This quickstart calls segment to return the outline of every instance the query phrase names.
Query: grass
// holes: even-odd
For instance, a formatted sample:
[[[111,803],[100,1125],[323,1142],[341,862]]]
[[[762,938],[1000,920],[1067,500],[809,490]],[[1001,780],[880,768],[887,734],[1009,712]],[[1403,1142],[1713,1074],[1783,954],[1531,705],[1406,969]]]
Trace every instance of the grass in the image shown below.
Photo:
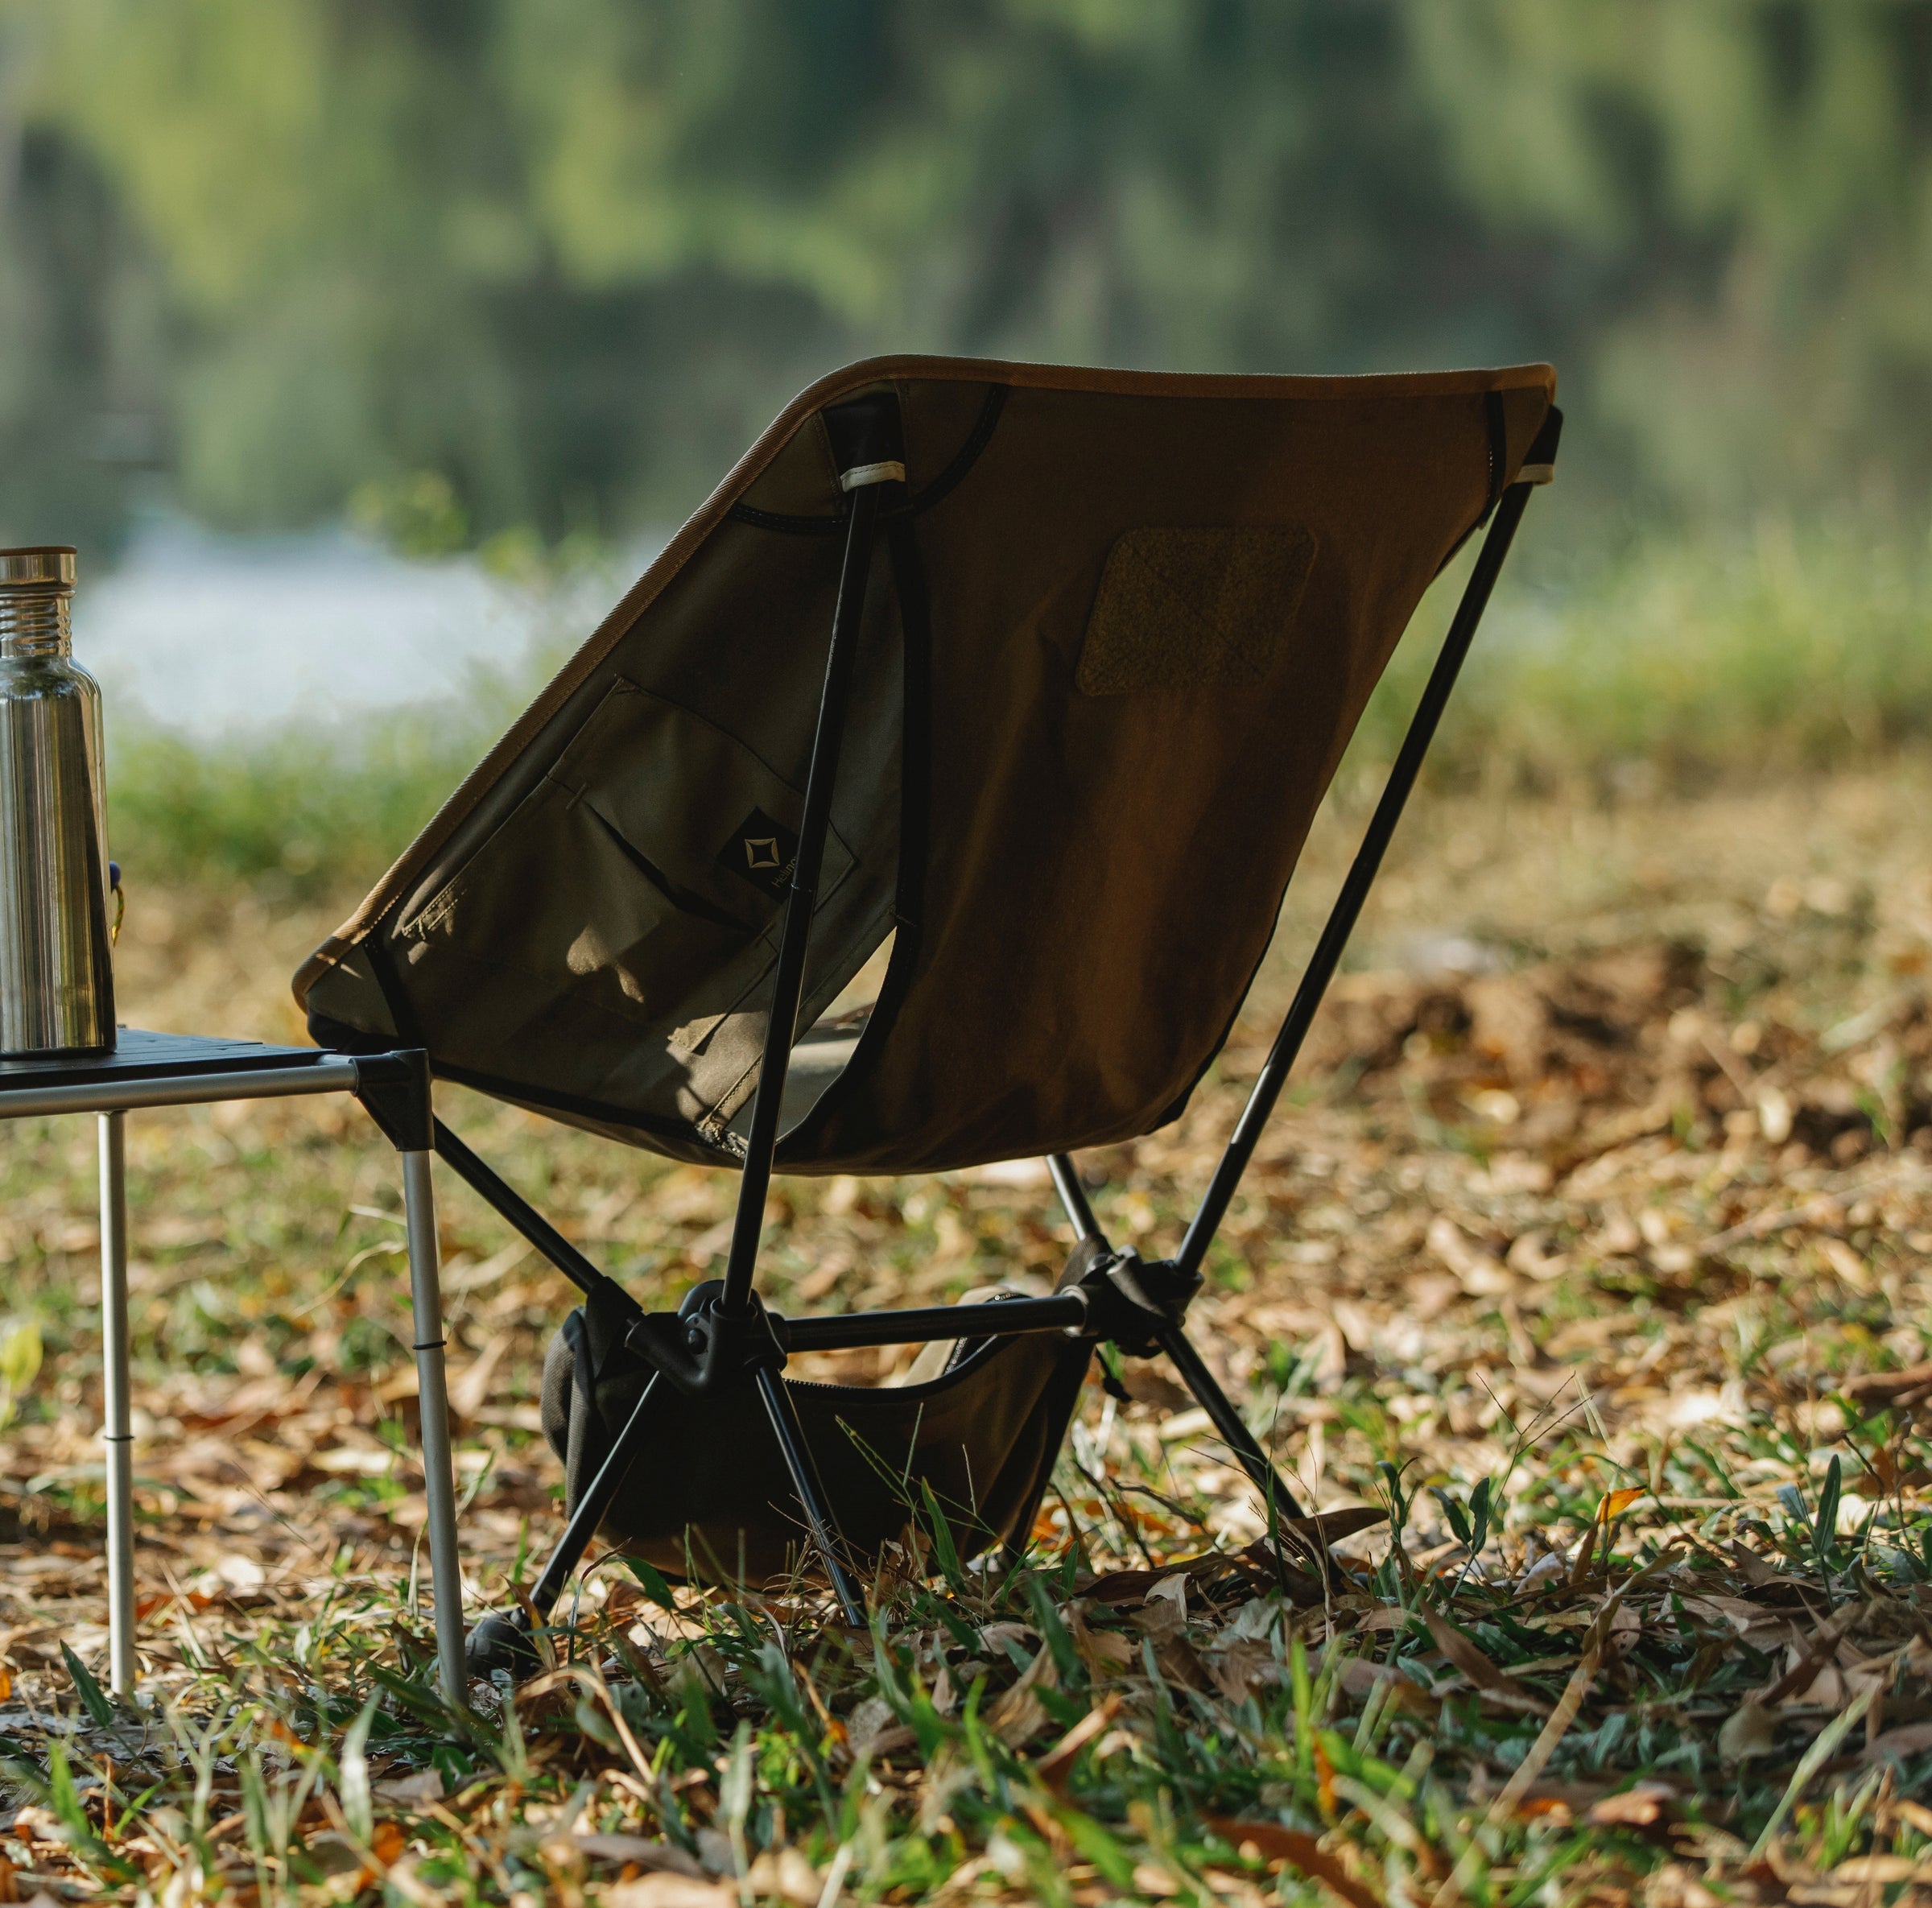
[[[1675,1856],[1749,1873],[1769,1850],[1791,1879],[1852,1868],[1881,1882],[1917,1872],[1932,1823],[1894,1799],[1913,1769],[1833,1757],[1917,1637],[1910,1596],[1859,1573],[1861,1547],[1789,1518],[1752,1554],[1814,1635],[1874,1634],[1872,1604],[1889,1608],[1889,1651],[1836,1720],[1796,1729],[1752,1700],[1781,1658],[1736,1641],[1731,1618],[1711,1604],[1733,1574],[1709,1547],[1638,1542],[1616,1553],[1605,1514],[1603,1544],[1534,1588],[1392,1563],[1357,1579],[1327,1613],[1273,1593],[1267,1571],[1210,1556],[1164,1576],[1182,1596],[1142,1596],[1149,1571],[1092,1573],[1078,1543],[997,1578],[902,1575],[875,1589],[868,1630],[844,1629],[809,1594],[680,1599],[650,1574],[611,1584],[596,1613],[562,1639],[555,1666],[518,1695],[448,1709],[427,1688],[424,1646],[394,1609],[324,1598],[290,1651],[254,1637],[193,1668],[159,1716],[114,1704],[70,1654],[67,1714],[5,1766],[29,1794],[28,1826],[92,1889],[167,1877],[178,1897],[344,1898],[381,1888],[392,1900],[579,1898],[588,1873],[674,1876],[606,1898],[700,1903],[754,1898],[919,1900],[976,1894],[1053,1902],[1170,1898],[1529,1901],[1629,1885]],[[1471,1766],[1515,1770],[1490,1797],[1472,1790]],[[1711,1492],[1719,1478],[1692,1462],[1670,1481]],[[1808,1799],[1809,1778],[1829,1762],[1843,1771],[1834,1788]]]
[[[1680,540],[1652,532],[1593,570],[1535,591],[1501,594],[1496,626],[1475,654],[1447,740],[1450,774],[1508,777],[1547,790],[1631,793],[1831,770],[1932,741],[1932,545],[1926,534],[1880,535],[1849,519],[1805,526],[1773,518],[1751,533]],[[1414,693],[1400,680],[1377,712],[1385,753]],[[1535,543],[1534,509],[1523,540]]]
[[[1932,742],[1932,544],[1922,535],[1877,535],[1849,522],[1804,527],[1771,520],[1749,535],[1686,539],[1653,533],[1573,576],[1505,582],[1430,760],[1435,787],[1504,786],[1616,799],[1840,769]],[[273,896],[310,897],[367,882],[407,843],[511,721],[530,685],[480,679],[467,706],[402,710],[337,732],[294,733],[209,750],[126,725],[117,728],[110,751],[115,852],[137,879],[246,881]],[[1466,555],[1431,595],[1367,717],[1344,784],[1371,779],[1392,754],[1469,562]],[[1523,542],[1534,568],[1538,519],[1533,509]],[[545,674],[568,650],[561,645],[545,655]]]
[[[1705,1112],[1630,1122],[1608,1080],[1555,1188],[1472,1112],[1454,1147],[1391,1130],[1406,1085],[1447,1111],[1492,1064],[1468,1044],[1367,1071],[1342,1103],[1302,1106],[1234,1216],[1203,1329],[1282,1459],[1329,1500],[1380,1501],[1390,1522],[1349,1543],[1341,1592],[1279,1576],[1256,1542],[1261,1517],[1212,1444],[1162,1435],[1171,1393],[1137,1366],[1132,1405],[1092,1394],[1026,1567],[977,1575],[915,1539],[873,1585],[868,1630],[848,1630],[809,1585],[698,1597],[608,1555],[583,1584],[548,1675],[451,1712],[434,1699],[398,1377],[407,1368],[382,1152],[282,1108],[279,1125],[143,1124],[135,1192],[156,1252],[140,1270],[147,1705],[115,1705],[87,1669],[95,1584],[76,1583],[99,1525],[88,1472],[53,1461],[86,1443],[72,1364],[86,1317],[54,1305],[86,1249],[53,1220],[85,1198],[85,1145],[49,1125],[10,1166],[10,1193],[40,1189],[35,1249],[15,1231],[18,1290],[43,1302],[64,1386],[31,1404],[9,1457],[24,1536],[10,1585],[10,1707],[0,1709],[20,1886],[229,1900],[1623,1900],[1645,1883],[1863,1885],[1918,1873],[1932,1819],[1910,1799],[1932,1770],[1922,1604],[1932,1592],[1932,1522],[1918,1494],[1932,1452],[1885,1368],[1927,1351],[1916,1225],[1932,1216],[1932,1171],[1855,1119],[1802,1162]],[[774,1270],[782,1299],[846,1253],[835,1304],[881,1278],[926,1293],[1054,1262],[1041,1195],[980,1176],[791,1188]],[[445,1212],[460,1377],[507,1330],[517,1348],[464,1428],[473,1567],[518,1579],[550,1527],[519,1401],[555,1289],[460,1200]],[[706,1265],[729,1186],[677,1167],[658,1171],[465,1102],[457,1117],[528,1181],[547,1163],[551,1209],[641,1285],[667,1298]],[[1100,1216],[1123,1239],[1170,1235],[1233,1086],[1223,1083],[1176,1146],[1113,1154]],[[1754,1047],[1806,1109],[1831,1107],[1836,1078],[1766,988],[1749,1005],[1779,1032]],[[1432,1208],[1461,1236],[1416,1254],[1410,1220]],[[1718,1113],[1730,1080],[1716,1064],[1683,1090]],[[1796,930],[1829,963],[1850,935],[1813,920]],[[1658,1002],[1640,992],[1618,1009],[1641,1026]],[[1413,1002],[1391,984],[1382,1006],[1400,1028]]]

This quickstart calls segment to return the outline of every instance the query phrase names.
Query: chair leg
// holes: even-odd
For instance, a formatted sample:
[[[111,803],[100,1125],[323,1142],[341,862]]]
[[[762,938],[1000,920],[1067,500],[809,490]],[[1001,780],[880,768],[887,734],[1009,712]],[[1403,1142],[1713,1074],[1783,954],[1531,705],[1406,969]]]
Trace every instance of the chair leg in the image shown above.
[[[1191,1394],[1205,1410],[1270,1509],[1271,1527],[1277,1518],[1298,1518],[1306,1514],[1204,1361],[1179,1327],[1172,1327],[1159,1334],[1159,1343]],[[1291,1540],[1324,1576],[1330,1567],[1322,1546],[1307,1542],[1297,1532]]]
[[[124,1138],[125,1114],[116,1110],[99,1116],[101,1291],[101,1324],[104,1353],[104,1426],[108,1532],[108,1574],[110,1689],[117,1697],[132,1698],[137,1679],[132,1489],[129,1309]]]
[[[828,1506],[795,1405],[781,1374],[762,1368],[756,1374],[758,1388],[814,1540],[824,1560],[833,1589],[848,1622],[862,1627],[865,1621],[862,1598],[846,1567],[841,1552],[844,1545]]]
[[[648,1406],[661,1377],[653,1373],[608,1454],[576,1507],[529,1596],[529,1606],[539,1621],[547,1620],[592,1541],[616,1496],[643,1448]],[[540,1661],[531,1642],[528,1614],[520,1609],[514,1613],[489,1614],[478,1622],[469,1641],[469,1662],[471,1673],[485,1678],[499,1666],[521,1678],[540,1668]]]
[[[642,1448],[646,1426],[646,1408],[662,1378],[653,1373],[619,1435],[572,1514],[557,1545],[530,1593],[530,1603],[539,1616],[547,1618],[584,1554]]]
[[[462,1596],[439,1272],[439,1250],[429,1150],[401,1152],[418,1381],[421,1451],[424,1472],[440,1686],[447,1701],[460,1704],[468,1692]]]

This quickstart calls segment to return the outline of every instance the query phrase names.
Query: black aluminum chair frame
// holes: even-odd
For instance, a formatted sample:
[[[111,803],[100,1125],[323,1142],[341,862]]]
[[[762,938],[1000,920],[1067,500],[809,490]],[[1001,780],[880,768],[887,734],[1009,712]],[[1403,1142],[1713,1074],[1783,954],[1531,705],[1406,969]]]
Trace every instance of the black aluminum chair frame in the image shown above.
[[[485,1620],[471,1638],[473,1668],[526,1665],[530,1620],[546,1621],[641,1451],[648,1402],[663,1384],[691,1394],[753,1380],[844,1617],[863,1624],[863,1597],[782,1374],[790,1353],[1054,1332],[1112,1344],[1129,1357],[1165,1355],[1268,1505],[1270,1528],[1325,1575],[1331,1567],[1320,1535],[1185,1332],[1186,1309],[1203,1282],[1201,1268],[1331,980],[1417,778],[1533,489],[1550,474],[1560,434],[1561,413],[1552,409],[1517,481],[1502,489],[1455,613],[1364,834],[1277,1036],[1197,1211],[1172,1259],[1150,1262],[1108,1246],[1071,1158],[1049,1158],[1051,1179],[1078,1241],[1096,1242],[1100,1253],[1080,1282],[1049,1297],[792,1319],[766,1308],[753,1288],[781,1106],[802,995],[807,952],[881,506],[898,465],[853,470],[840,576],[792,879],[774,974],[768,1034],[751,1117],[724,1278],[696,1288],[678,1313],[647,1313],[438,1120],[434,1129],[437,1154],[537,1250],[587,1293],[602,1291],[630,1315],[630,1344],[655,1369],[630,1419],[581,1498],[522,1611]]]

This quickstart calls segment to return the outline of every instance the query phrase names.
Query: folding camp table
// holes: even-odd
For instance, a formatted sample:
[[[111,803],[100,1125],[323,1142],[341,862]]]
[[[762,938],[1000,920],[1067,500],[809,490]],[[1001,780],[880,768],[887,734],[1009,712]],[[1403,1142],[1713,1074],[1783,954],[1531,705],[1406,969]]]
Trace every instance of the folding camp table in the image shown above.
[[[115,1051],[105,1055],[0,1060],[0,1120],[93,1111],[99,1117],[101,1301],[111,1687],[117,1695],[131,1695],[136,1683],[127,1229],[124,1167],[125,1115],[137,1109],[341,1092],[356,1095],[401,1155],[440,1686],[453,1699],[464,1690],[464,1639],[431,1163],[428,1072],[419,1051],[354,1055],[122,1028]]]
[[[1265,1499],[1270,1526],[1315,1569],[1330,1567],[1322,1540],[1185,1332],[1209,1250],[1378,869],[1533,488],[1552,477],[1561,426],[1548,365],[1368,378],[1201,377],[910,357],[866,361],[820,381],[789,407],[295,981],[316,1039],[337,1049],[423,1047],[436,1075],[626,1144],[741,1175],[725,1274],[661,1311],[628,1295],[439,1121],[431,1138],[444,1162],[584,1291],[546,1367],[544,1428],[564,1460],[571,1522],[526,1605],[545,1613],[597,1530],[684,1575],[769,1578],[815,1551],[848,1621],[863,1620],[860,1578],[922,1508],[976,1553],[1022,1547],[1094,1352],[1168,1358]],[[1287,883],[1323,794],[1418,601],[1459,548],[1481,536],[1468,581],[1353,865],[1199,1211],[1170,1257],[1146,1261],[1101,1237],[1069,1156],[1148,1134],[1178,1117],[1227,1037],[1271,940]],[[932,1174],[1026,1155],[1046,1157],[1078,1241],[1055,1292],[964,1305],[792,1319],[768,1308],[756,1288],[768,1186],[774,1173]],[[939,1376],[898,1389],[817,1384],[785,1375],[797,1353],[914,1342],[947,1345]],[[527,1637],[491,1618],[472,1637],[473,1667],[510,1667]],[[877,1001],[855,1018],[837,1003],[890,941]]]

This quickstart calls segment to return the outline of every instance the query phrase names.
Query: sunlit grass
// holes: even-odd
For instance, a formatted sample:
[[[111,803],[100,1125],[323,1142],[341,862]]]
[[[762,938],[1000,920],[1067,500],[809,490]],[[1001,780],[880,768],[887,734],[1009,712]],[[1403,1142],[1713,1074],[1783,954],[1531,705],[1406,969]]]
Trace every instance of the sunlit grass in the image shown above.
[[[1505,580],[1439,737],[1429,773],[1442,780],[1608,795],[1646,795],[1852,765],[1932,741],[1932,543],[1899,534],[1877,535],[1846,523],[1802,529],[1773,522],[1752,534],[1685,540],[1653,532],[1612,560],[1559,584]],[[470,703],[378,713],[354,723],[275,731],[251,743],[196,744],[122,724],[109,751],[114,852],[137,877],[265,882],[271,892],[312,894],[366,884],[409,841],[501,734],[537,681],[480,683]],[[1371,706],[1348,772],[1371,773],[1389,758],[1468,565],[1466,555],[1433,592]],[[1538,527],[1533,511],[1522,536],[1529,553]]]
[[[1558,792],[1647,795],[1859,764],[1932,741],[1932,536],[1897,531],[1880,535],[1849,519],[1803,527],[1774,518],[1753,531],[1684,539],[1653,531],[1618,555],[1558,581],[1501,588],[1432,758],[1435,774]],[[1468,564],[1466,556],[1432,594],[1374,704],[1360,746],[1377,759],[1389,754]],[[1531,568],[1538,564],[1534,506],[1521,536]]]

